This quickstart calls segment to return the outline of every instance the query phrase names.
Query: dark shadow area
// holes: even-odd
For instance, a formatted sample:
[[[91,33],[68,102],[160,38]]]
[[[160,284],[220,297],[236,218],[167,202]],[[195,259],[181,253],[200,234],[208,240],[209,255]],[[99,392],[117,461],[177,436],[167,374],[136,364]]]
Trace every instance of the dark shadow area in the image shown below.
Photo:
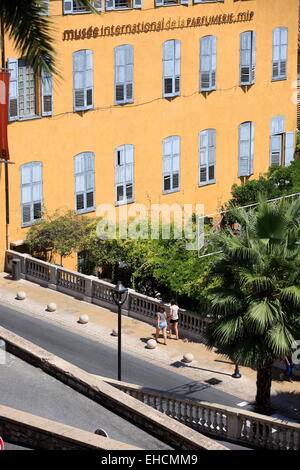
[[[200,91],[200,94],[206,99],[208,98],[210,94],[214,93],[216,90],[215,88],[214,90]]]
[[[179,368],[180,367],[187,367],[191,369],[200,370],[215,373],[213,374],[218,374],[222,375],[231,376],[232,374],[208,369],[203,368],[185,364],[183,361],[177,361],[169,365]]]
[[[234,366],[235,365],[234,363],[230,361],[222,360],[215,359],[214,362],[218,362],[232,365]]]
[[[243,91],[245,94],[249,91],[250,91],[254,84],[254,83],[252,84],[244,85],[240,85],[240,87]]]
[[[210,386],[201,382],[190,382],[164,391],[167,393],[173,393],[179,396],[181,395],[185,397],[188,395],[203,391],[204,390],[210,388]]]
[[[282,416],[284,421],[285,416],[288,419],[296,421],[298,423],[300,423],[300,392],[279,392],[274,396],[272,396],[271,400],[272,410],[272,414],[276,414]]]

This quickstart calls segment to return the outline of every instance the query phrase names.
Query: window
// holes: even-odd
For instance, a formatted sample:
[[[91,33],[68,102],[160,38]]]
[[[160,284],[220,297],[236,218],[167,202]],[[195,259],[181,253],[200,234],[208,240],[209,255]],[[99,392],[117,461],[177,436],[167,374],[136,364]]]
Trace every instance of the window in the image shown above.
[[[180,95],[180,40],[171,40],[167,41],[163,44],[163,97],[172,97]]]
[[[288,36],[288,29],[284,27],[280,27],[273,30],[273,50],[272,73],[272,78],[274,81],[278,80],[282,80],[287,78],[287,58]]]
[[[75,189],[75,209],[77,213],[89,212],[95,210],[94,195],[94,154],[91,152],[87,152],[76,155],[74,158]]]
[[[215,183],[216,157],[216,129],[208,129],[203,131],[199,135],[199,186]]]
[[[240,38],[240,85],[252,85],[255,81],[256,54],[256,33],[253,31],[249,31],[241,33]]]
[[[286,133],[285,128],[285,116],[275,116],[271,121],[270,151],[270,166],[274,165],[283,166],[289,166],[294,159],[295,143],[295,137],[294,132]]]
[[[24,226],[31,225],[35,221],[41,218],[42,214],[42,164],[39,162],[32,162],[27,164],[26,164],[21,167],[21,197],[22,219],[22,225]]]
[[[50,0],[40,0],[40,2],[41,10],[40,15],[44,16],[48,16],[49,14]]]
[[[171,136],[163,140],[163,193],[167,193],[177,191],[179,191],[180,187],[180,136]]]
[[[129,45],[122,45],[114,48],[115,58],[115,103],[118,104],[133,103],[133,47]]]
[[[142,0],[106,0],[106,9],[107,11],[111,10],[130,9],[134,8],[137,9],[141,9],[142,7]]]
[[[133,202],[134,198],[134,145],[124,145],[119,147],[115,151],[115,200],[117,205]]]
[[[193,4],[194,2],[194,4],[201,3],[215,3],[220,2],[224,3],[224,0],[194,0]]]
[[[155,5],[156,7],[178,5],[182,4],[183,5],[187,5],[189,4],[189,0],[155,0]]]
[[[215,90],[216,88],[216,36],[207,36],[200,39],[200,91],[208,91]]]
[[[93,108],[93,52],[90,50],[81,50],[73,53],[73,91],[74,111],[79,111],[91,109]]]
[[[86,13],[90,13],[90,11],[85,8],[86,7],[81,6],[77,0],[63,0],[63,8],[64,14],[71,14]],[[96,10],[102,10],[102,0],[95,0],[93,5]]]
[[[254,145],[254,122],[244,122],[239,127],[239,162],[238,175],[239,177],[244,176],[249,176],[253,174]]]
[[[7,65],[10,72],[9,103],[9,121],[29,119],[40,116],[48,116],[52,114],[53,103],[52,90],[52,77],[43,68],[41,77],[37,77],[34,73],[32,68],[27,65],[23,59],[16,59],[10,58]],[[38,94],[42,97],[39,101]]]

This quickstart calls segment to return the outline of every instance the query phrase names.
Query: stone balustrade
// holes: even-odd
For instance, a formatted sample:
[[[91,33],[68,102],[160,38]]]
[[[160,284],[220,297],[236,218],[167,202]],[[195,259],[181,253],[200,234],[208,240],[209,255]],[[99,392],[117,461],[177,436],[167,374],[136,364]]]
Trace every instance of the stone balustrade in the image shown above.
[[[292,423],[283,421],[256,413],[210,403],[185,400],[168,394],[163,394],[152,391],[146,390],[139,386],[119,382],[103,378],[103,380],[142,402],[169,416],[201,433],[217,439],[222,439],[230,441],[253,448],[260,448],[276,450],[300,450],[300,424]]]
[[[22,277],[32,282],[36,282],[47,287],[98,305],[115,310],[116,307],[112,297],[112,290],[115,286],[94,276],[89,276],[52,264],[48,263],[32,257],[27,254],[23,254],[12,250],[6,250],[6,271],[11,273],[12,267],[12,259],[20,259]],[[161,303],[158,299],[141,294],[129,288],[127,300],[122,307],[122,313],[152,324],[156,324],[156,313]],[[179,309],[179,326],[186,336],[193,338],[200,339],[205,327],[209,320],[200,317],[197,313],[188,311],[183,309]],[[167,311],[169,306],[165,305]]]

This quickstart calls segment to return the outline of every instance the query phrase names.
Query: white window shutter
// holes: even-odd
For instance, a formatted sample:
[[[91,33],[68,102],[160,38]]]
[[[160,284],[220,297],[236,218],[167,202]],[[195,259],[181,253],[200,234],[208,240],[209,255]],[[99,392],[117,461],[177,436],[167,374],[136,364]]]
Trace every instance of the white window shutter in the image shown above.
[[[181,4],[184,5],[189,5],[189,0],[181,0]]]
[[[9,121],[13,121],[18,119],[18,60],[13,58],[9,58],[7,62],[8,62],[7,65],[10,73],[9,92]]]
[[[114,0],[105,0],[106,4],[106,9],[107,11],[115,9],[114,8]]]
[[[42,114],[43,116],[47,116],[52,115],[53,107],[53,102],[52,89],[53,87],[51,74],[47,73],[44,68],[42,68],[41,79],[41,83],[42,105]]]
[[[280,166],[281,165],[282,157],[282,135],[272,135],[270,138],[270,166],[276,165]]]
[[[251,122],[247,122],[239,125],[239,156],[238,175],[239,177],[244,176],[250,176],[251,147]]]
[[[290,132],[292,133],[286,133],[285,140],[285,167],[289,166],[294,159],[295,149],[295,136],[294,132]]]
[[[44,16],[48,16],[49,14],[50,0],[40,0],[41,8],[41,10],[40,15]]]
[[[137,9],[141,9],[142,7],[142,0],[133,0],[133,8]]]
[[[63,0],[63,8],[64,14],[71,14],[73,11],[73,1],[71,0]]]
[[[32,162],[27,164],[26,164],[21,167],[21,195],[22,217],[22,225],[28,225],[32,223],[36,220],[41,218],[42,214],[42,166],[41,162]]]
[[[200,91],[210,91],[215,89],[216,85],[216,49],[217,45],[215,36],[207,36],[200,39]]]
[[[254,30],[252,33],[252,83],[255,83],[256,77],[256,33]]]
[[[93,98],[93,51],[89,50],[86,50],[85,53],[85,109],[92,109],[93,107],[93,103],[94,99]]]
[[[240,85],[251,84],[251,32],[247,31],[240,35]]]
[[[155,0],[155,6],[158,7],[165,5],[164,4],[164,0]]]
[[[250,125],[251,139],[250,146],[251,144],[250,152],[249,171],[249,175],[252,175],[254,172],[254,143],[255,127],[254,122],[251,122]]]
[[[101,11],[102,9],[102,0],[95,0],[95,1],[93,5],[96,10]]]
[[[282,134],[285,132],[285,118],[286,117],[278,115],[280,116],[275,116],[275,117],[271,119],[271,135]]]
[[[288,29],[285,27],[280,27],[273,30],[273,46],[272,44],[273,49],[272,68],[272,80],[279,80],[286,79],[287,75],[287,59],[288,37]]]
[[[74,101],[74,111],[79,111],[91,109],[93,108],[93,52],[90,50],[81,50],[73,53],[73,79]]]

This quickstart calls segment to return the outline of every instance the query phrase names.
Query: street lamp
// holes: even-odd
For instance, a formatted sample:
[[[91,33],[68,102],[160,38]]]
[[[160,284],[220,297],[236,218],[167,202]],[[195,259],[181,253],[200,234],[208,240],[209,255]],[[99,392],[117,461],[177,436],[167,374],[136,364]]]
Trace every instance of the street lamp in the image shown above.
[[[117,284],[113,290],[112,288],[112,296],[115,303],[118,307],[118,380],[121,381],[121,307],[124,303],[126,300],[128,292],[128,289],[123,286],[120,280],[119,282],[118,280]]]
[[[232,373],[232,378],[241,378],[241,375],[239,369],[239,365],[237,364],[235,364],[235,370],[233,375]]]

